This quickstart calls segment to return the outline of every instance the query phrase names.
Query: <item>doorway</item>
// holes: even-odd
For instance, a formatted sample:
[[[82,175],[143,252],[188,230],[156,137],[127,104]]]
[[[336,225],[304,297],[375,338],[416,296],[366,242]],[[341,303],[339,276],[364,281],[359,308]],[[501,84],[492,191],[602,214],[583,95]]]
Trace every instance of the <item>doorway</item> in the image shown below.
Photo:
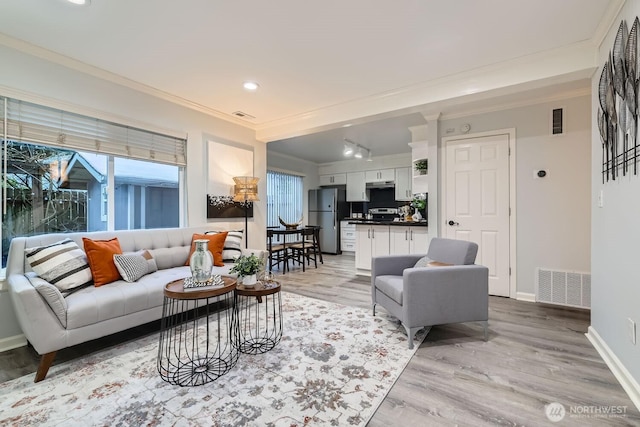
[[[515,297],[515,285],[510,279],[516,275],[512,268],[515,264],[515,226],[514,205],[514,162],[510,159],[515,143],[515,130],[506,130],[457,137],[443,138],[445,164],[443,202],[444,212],[443,237],[477,242],[479,247],[476,262],[489,268],[489,294],[510,297]]]

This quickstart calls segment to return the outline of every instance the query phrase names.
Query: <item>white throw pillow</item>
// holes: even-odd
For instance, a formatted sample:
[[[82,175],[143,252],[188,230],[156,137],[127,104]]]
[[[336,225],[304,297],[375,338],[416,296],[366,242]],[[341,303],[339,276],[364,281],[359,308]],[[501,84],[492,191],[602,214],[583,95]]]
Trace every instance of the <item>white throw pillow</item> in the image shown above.
[[[114,254],[113,257],[114,263],[123,279],[127,282],[134,282],[145,275],[157,271],[157,265],[150,252],[145,250],[140,254]]]
[[[62,292],[68,291],[75,288],[91,284],[92,282],[92,276],[86,255],[75,242],[68,238],[50,245],[25,249],[25,254],[26,258],[34,272],[39,276],[56,287]]]
[[[222,255],[223,262],[233,262],[242,254],[242,250],[243,230],[233,230],[229,231],[225,240]],[[216,234],[220,233],[220,231],[209,231],[204,234]]]

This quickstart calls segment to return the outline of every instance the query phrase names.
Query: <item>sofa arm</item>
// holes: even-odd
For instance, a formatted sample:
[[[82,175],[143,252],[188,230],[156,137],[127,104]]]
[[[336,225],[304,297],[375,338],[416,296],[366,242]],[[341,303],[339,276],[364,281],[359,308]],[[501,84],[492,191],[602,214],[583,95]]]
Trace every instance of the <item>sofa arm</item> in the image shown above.
[[[456,265],[454,266],[418,268],[405,269],[403,276],[403,312],[410,325],[432,325],[463,322],[488,320],[488,268],[480,265]]]
[[[372,258],[372,268],[371,272],[372,284],[375,277],[383,275],[402,275],[403,270],[405,269],[414,267],[416,262],[425,255],[417,255],[395,255],[381,256]]]
[[[67,334],[56,315],[34,287],[27,276],[20,274],[11,274],[7,279],[9,286],[9,292],[19,324],[25,336],[39,354],[45,354],[68,346],[66,340]]]

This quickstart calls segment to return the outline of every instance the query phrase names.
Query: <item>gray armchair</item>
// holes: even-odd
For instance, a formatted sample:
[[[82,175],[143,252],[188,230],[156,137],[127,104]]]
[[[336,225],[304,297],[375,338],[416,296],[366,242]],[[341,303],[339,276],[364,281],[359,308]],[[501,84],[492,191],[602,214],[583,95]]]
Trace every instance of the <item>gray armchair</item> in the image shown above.
[[[396,255],[376,257],[372,258],[372,272],[371,276],[373,312],[375,317],[375,305],[379,304],[395,317],[399,319],[407,332],[410,350],[413,346],[413,338],[416,332],[427,326],[475,321],[482,321],[484,325],[484,337],[487,341],[488,313],[488,268],[474,264],[478,248],[477,244],[465,241],[439,238],[432,238],[427,257],[441,266],[414,267],[415,263],[425,255]]]

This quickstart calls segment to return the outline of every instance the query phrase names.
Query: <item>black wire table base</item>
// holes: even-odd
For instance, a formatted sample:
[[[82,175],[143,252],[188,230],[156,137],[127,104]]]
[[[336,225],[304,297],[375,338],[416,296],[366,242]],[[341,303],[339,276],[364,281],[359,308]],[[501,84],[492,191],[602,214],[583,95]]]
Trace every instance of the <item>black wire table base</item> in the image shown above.
[[[232,341],[238,336],[235,310],[233,303],[233,287],[228,292],[217,296],[195,299],[174,299],[165,295],[157,361],[157,369],[162,379],[172,384],[182,386],[198,386],[214,381],[231,370],[238,361],[239,351]]]
[[[235,292],[235,308],[237,315],[237,331],[238,335],[235,344],[239,352],[246,354],[261,354],[271,350],[280,342],[282,335],[282,314],[280,286],[265,289],[260,282],[255,288],[244,288],[239,285]]]

